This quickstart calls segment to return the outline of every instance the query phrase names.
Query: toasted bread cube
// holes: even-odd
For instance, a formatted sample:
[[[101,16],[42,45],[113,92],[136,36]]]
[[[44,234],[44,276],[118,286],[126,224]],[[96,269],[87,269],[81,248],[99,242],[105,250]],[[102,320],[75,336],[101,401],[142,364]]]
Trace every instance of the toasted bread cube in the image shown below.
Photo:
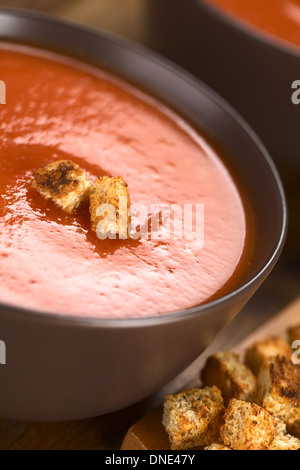
[[[126,182],[122,177],[111,177],[105,176],[97,179],[91,190],[90,197],[90,208],[91,224],[92,230],[96,231],[100,239],[110,238],[115,238],[128,239],[128,229],[131,221],[130,212],[130,197]]]
[[[227,351],[222,351],[208,358],[207,362],[202,373],[202,381],[205,386],[209,386],[216,385],[221,391],[225,404],[227,404],[231,398],[234,398],[246,401],[252,401],[255,399],[257,383],[255,377],[249,368],[242,363],[237,355]]]
[[[295,437],[288,434],[277,434],[273,440],[268,450],[278,451],[289,450],[300,450],[300,440]]]
[[[176,395],[166,395],[164,405],[163,424],[169,436],[170,444],[172,450],[181,450],[192,449],[198,447],[204,447],[216,442],[224,411],[223,399],[220,390],[216,387],[201,389],[193,389],[189,391],[185,391]]]
[[[286,425],[281,419],[274,417],[276,422],[276,433],[279,434],[287,434],[287,427]]]
[[[221,440],[225,445],[230,447],[234,450],[263,450],[269,447],[276,433],[276,423],[274,418],[265,410],[257,405],[234,399],[232,399],[229,404],[224,417],[225,423],[221,428],[220,434]]]
[[[300,326],[299,324],[295,326],[288,329],[288,333],[289,343],[291,344],[295,341],[300,341]]]
[[[265,340],[257,342],[247,349],[245,357],[245,362],[248,367],[252,370],[255,375],[258,375],[260,369],[263,363],[272,357],[281,356],[285,357],[289,360],[291,359],[292,353],[291,347],[289,345],[286,341],[278,337],[270,337]]]
[[[215,443],[211,445],[204,448],[205,451],[227,451],[232,450],[232,449],[222,444]]]
[[[81,204],[88,200],[89,193],[91,184],[87,178],[86,178],[84,170],[70,160],[59,160],[61,161],[56,161],[40,169],[33,174],[33,179],[30,186],[40,193],[44,197],[54,202],[59,207],[66,212],[70,214],[75,212]]]
[[[262,406],[274,416],[282,420],[287,426],[288,431],[292,434],[296,435],[296,437],[300,437],[300,366],[296,365],[282,357],[276,357],[267,361],[261,368],[258,378],[258,398]]]

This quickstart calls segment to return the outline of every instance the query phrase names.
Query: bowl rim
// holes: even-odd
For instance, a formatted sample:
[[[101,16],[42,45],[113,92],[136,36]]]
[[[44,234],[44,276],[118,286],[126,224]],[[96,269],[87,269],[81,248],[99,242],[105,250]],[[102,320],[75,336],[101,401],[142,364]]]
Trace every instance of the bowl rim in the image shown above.
[[[264,279],[274,267],[283,249],[287,234],[288,212],[284,189],[279,174],[275,165],[264,145],[250,126],[231,105],[205,84],[188,72],[168,59],[148,49],[129,40],[112,33],[88,26],[76,21],[66,20],[51,14],[33,11],[27,9],[6,7],[0,9],[0,16],[4,14],[12,15],[26,19],[58,24],[63,27],[72,27],[83,32],[95,34],[103,40],[115,43],[119,47],[129,49],[132,53],[143,56],[148,61],[155,62],[157,66],[164,68],[167,72],[175,74],[182,80],[212,101],[228,115],[230,119],[236,122],[254,143],[267,164],[277,188],[279,198],[278,202],[282,220],[281,226],[277,228],[278,234],[271,255],[267,258],[261,269],[251,279],[237,287],[227,294],[209,302],[194,307],[153,316],[122,318],[100,318],[43,311],[22,307],[17,305],[0,302],[0,316],[6,314],[23,317],[25,313],[27,318],[70,326],[112,328],[130,328],[155,326],[186,320],[191,317],[205,314],[221,305],[225,305],[234,298],[238,298],[260,284],[260,280]],[[1,36],[0,30],[0,41],[10,42]],[[63,51],[61,55],[67,55]]]
[[[216,17],[219,21],[225,23],[231,30],[235,30],[244,36],[269,48],[276,49],[283,53],[299,59],[300,55],[300,46],[298,46],[289,41],[279,37],[262,29],[242,18],[240,22],[238,16],[226,11],[216,4],[209,0],[190,0],[199,8],[203,8],[212,15]]]

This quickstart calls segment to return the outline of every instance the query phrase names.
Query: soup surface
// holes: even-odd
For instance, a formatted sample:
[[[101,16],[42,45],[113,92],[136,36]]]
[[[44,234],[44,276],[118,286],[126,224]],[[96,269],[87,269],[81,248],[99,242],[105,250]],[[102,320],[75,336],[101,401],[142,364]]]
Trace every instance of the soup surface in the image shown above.
[[[1,43],[0,48],[0,79],[6,83],[7,93],[6,105],[0,105],[0,301],[32,309],[69,315],[104,318],[151,316],[193,307],[228,292],[239,269],[241,258],[245,251],[246,217],[239,191],[224,164],[210,145],[177,116],[152,99],[119,80],[89,66],[54,54],[25,47]],[[100,240],[90,228],[88,208],[82,208],[76,215],[68,215],[33,190],[30,185],[33,172],[55,160],[70,159],[86,170],[91,179],[103,175],[122,175],[128,184],[132,205],[143,204],[150,210],[151,204],[162,204],[168,207],[172,204],[204,204],[204,247],[197,249],[185,239],[152,239],[150,235],[136,240]],[[133,217],[136,223],[145,224],[145,215],[136,211]]]
[[[289,42],[300,47],[300,0],[209,0],[209,2],[218,6],[225,10],[226,12],[231,13],[245,21],[249,24],[253,25],[274,36]]]

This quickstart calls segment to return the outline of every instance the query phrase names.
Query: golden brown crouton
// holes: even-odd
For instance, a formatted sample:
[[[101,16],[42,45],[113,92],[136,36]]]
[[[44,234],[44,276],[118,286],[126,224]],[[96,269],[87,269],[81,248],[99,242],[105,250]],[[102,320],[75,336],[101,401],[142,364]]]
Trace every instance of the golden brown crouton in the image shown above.
[[[300,440],[293,436],[287,433],[287,427],[285,423],[280,419],[275,417],[276,425],[277,425],[276,429],[276,433],[274,438],[268,450],[300,450]]]
[[[235,450],[263,450],[269,447],[276,433],[276,423],[274,418],[265,410],[257,405],[242,401],[232,399],[229,404],[224,416],[225,424],[221,427],[220,436],[223,443]]]
[[[131,220],[129,211],[130,209],[130,197],[126,183],[122,177],[111,177],[106,176],[97,179],[91,190],[90,197],[90,204],[91,226],[93,230],[97,232],[97,234],[101,239],[110,238],[115,238],[128,239],[128,230]]]
[[[52,201],[59,207],[66,212],[70,214],[76,211],[81,204],[88,199],[90,187],[91,183],[86,179],[85,172],[76,164],[69,160],[59,160],[61,161],[56,161],[37,171],[33,175],[33,179],[31,182],[31,186],[43,196]]]
[[[169,436],[170,444],[172,450],[183,450],[207,446],[217,441],[218,432],[221,424],[224,411],[223,399],[220,390],[216,387],[202,389],[194,389],[180,393],[176,395],[166,395],[164,406],[163,424]]]
[[[255,375],[258,375],[260,368],[265,361],[272,357],[281,356],[286,357],[289,361],[292,355],[292,351],[288,343],[282,339],[278,337],[270,337],[265,340],[257,342],[247,349],[245,358],[245,362],[248,367],[253,371]]]
[[[262,366],[258,378],[258,398],[262,406],[274,416],[285,422],[290,433],[300,437],[300,366],[296,365],[291,362],[283,358],[278,357],[269,360]]]
[[[295,341],[300,341],[300,325],[297,325],[288,329],[288,333],[289,343],[291,344]]]
[[[205,451],[225,451],[232,450],[232,449],[222,444],[215,443],[211,445],[204,448]]]
[[[274,417],[276,422],[276,433],[279,434],[287,434],[287,427],[285,423],[280,419],[276,417]]]
[[[255,398],[257,384],[255,377],[249,368],[240,362],[239,358],[237,355],[227,351],[219,352],[209,358],[202,373],[202,381],[205,386],[209,386],[216,385],[221,391],[226,405],[231,398],[235,398],[246,401],[253,401]]]
[[[288,434],[277,434],[273,440],[268,450],[278,451],[289,450],[300,450],[300,440],[295,437]]]

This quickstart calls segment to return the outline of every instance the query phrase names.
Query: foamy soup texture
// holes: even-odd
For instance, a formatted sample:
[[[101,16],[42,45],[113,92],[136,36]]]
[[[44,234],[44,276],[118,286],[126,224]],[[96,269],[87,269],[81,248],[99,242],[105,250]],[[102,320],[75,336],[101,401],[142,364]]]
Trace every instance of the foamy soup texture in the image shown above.
[[[139,92],[99,71],[68,59],[27,48],[2,44],[0,48],[0,77],[7,85],[7,105],[0,105],[0,194],[0,302],[37,310],[80,316],[104,318],[152,316],[193,307],[225,292],[238,265],[244,249],[246,229],[246,219],[242,201],[236,186],[222,161],[210,146],[175,115]],[[148,237],[140,240],[99,240],[90,227],[88,208],[72,216],[63,212],[30,188],[30,182],[34,171],[57,159],[70,159],[84,168],[92,178],[103,175],[123,176],[128,184],[133,204],[201,204],[205,205],[205,240],[203,248],[195,251],[188,249],[186,240],[152,240]]]

